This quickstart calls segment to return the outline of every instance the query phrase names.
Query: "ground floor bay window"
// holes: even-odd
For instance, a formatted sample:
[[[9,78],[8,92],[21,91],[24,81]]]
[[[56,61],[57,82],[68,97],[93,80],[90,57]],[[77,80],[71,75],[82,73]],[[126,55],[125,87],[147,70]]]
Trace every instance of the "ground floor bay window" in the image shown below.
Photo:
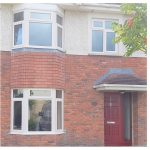
[[[63,92],[62,90],[50,89],[13,89],[12,92],[12,97],[11,110],[12,108],[11,115],[11,133],[17,134],[59,134],[63,133]]]

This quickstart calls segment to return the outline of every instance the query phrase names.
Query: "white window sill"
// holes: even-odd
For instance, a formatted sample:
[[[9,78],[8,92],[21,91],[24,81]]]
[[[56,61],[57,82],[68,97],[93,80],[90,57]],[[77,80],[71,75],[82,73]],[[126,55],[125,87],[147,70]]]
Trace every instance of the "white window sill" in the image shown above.
[[[87,54],[92,55],[102,55],[115,56],[122,56],[120,55],[119,55],[117,51],[114,51],[110,52],[90,52]]]
[[[23,49],[23,51],[26,50],[30,50],[35,51],[33,50],[37,51],[35,50],[42,51],[47,50],[45,51],[49,50],[47,51],[52,50],[57,50],[62,52],[66,52],[61,48],[57,47],[50,47],[36,46],[26,46],[28,47],[20,46],[15,46],[17,47],[13,47],[12,50]]]
[[[33,131],[29,132],[31,131],[27,132],[15,131],[11,131],[10,134],[14,134],[25,135],[56,135],[63,134],[66,132],[64,131],[50,132],[44,131],[38,132],[40,131],[35,132],[37,131]]]

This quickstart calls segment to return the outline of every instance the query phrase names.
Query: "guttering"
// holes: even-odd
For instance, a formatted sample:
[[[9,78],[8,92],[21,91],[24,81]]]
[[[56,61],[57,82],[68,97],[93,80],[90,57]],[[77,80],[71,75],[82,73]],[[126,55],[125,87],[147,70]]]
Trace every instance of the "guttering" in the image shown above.
[[[99,84],[101,85],[96,85],[92,87],[98,91],[147,91],[147,85],[132,85],[118,84]]]

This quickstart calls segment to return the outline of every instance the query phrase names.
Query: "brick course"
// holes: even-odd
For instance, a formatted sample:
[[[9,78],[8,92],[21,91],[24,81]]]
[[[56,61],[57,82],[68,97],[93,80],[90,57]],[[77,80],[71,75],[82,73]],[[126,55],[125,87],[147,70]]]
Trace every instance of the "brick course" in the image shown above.
[[[2,146],[104,146],[104,96],[102,92],[98,92],[93,89],[93,85],[94,81],[107,72],[111,68],[131,68],[137,76],[146,79],[146,58],[129,58],[113,56],[92,56],[70,55],[66,55],[61,53],[27,52],[9,53],[11,52],[1,52],[2,57],[1,61],[2,65],[1,73],[2,81],[2,97],[1,110],[2,114],[1,119],[2,123],[1,128],[1,138]],[[64,123],[65,133],[61,135],[9,135],[10,129],[10,88],[60,88],[65,90],[64,101]],[[134,130],[136,133],[134,135],[134,145],[146,145],[146,98],[146,94],[138,93],[138,99],[134,101],[133,108],[134,106]],[[142,123],[143,119],[145,123]]]

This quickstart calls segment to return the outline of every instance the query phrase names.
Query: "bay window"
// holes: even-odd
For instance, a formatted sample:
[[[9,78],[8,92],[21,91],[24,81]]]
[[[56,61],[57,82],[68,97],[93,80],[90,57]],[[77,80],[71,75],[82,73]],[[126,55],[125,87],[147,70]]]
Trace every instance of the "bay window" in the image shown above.
[[[116,20],[110,20],[97,19],[93,19],[92,22],[92,52],[115,52],[117,50],[117,46],[116,45],[113,41],[115,37],[115,34],[113,30],[112,29],[112,23],[115,21],[116,23]]]
[[[38,48],[55,49],[62,50],[63,48],[63,17],[55,12],[53,11],[44,11],[30,10],[26,10],[26,9],[23,11],[19,11],[21,12],[14,13],[14,31],[13,35],[14,35],[13,45],[13,49],[25,47],[28,48]]]
[[[11,133],[14,134],[59,134],[63,133],[63,92],[62,90],[48,89],[13,89],[12,92],[12,108],[11,129]]]

